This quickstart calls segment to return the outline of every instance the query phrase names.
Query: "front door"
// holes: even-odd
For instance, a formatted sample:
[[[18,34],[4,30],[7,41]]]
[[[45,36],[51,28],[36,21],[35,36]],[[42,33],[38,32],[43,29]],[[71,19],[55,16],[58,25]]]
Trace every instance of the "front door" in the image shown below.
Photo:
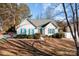
[[[45,30],[46,29],[42,28],[41,27],[40,32],[43,36],[45,32]]]
[[[40,29],[40,34],[42,34],[42,29]]]

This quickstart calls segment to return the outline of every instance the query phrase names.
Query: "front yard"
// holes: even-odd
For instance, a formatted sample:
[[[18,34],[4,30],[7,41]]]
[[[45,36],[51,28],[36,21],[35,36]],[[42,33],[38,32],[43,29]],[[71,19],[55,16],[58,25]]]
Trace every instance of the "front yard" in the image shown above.
[[[0,40],[0,55],[5,55],[14,56],[16,55],[21,56],[19,55],[24,56],[40,56],[41,55],[45,56],[49,55],[47,56],[56,55],[69,55],[73,56],[71,55],[76,55],[76,51],[74,42],[66,39],[65,38],[63,39],[49,38],[45,38],[45,41],[43,41],[35,39],[34,40],[30,39],[31,40],[27,39],[16,39],[6,40],[8,41],[4,40]]]

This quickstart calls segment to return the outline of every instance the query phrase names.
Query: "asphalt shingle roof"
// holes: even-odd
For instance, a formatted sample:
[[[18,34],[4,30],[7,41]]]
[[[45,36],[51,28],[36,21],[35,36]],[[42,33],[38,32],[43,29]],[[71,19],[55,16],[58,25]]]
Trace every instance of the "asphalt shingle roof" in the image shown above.
[[[44,25],[48,23],[49,22],[53,23],[56,27],[57,25],[57,23],[53,20],[46,19],[42,19],[40,20],[30,20],[35,26],[39,27]]]
[[[40,20],[36,19],[32,20],[34,19],[27,19],[28,21],[34,25],[34,26],[39,27],[43,26],[44,25],[49,23],[50,22],[56,26],[57,27],[58,27],[56,21],[55,20],[45,19],[38,19]],[[15,27],[18,28],[19,24],[18,26]],[[22,23],[24,21],[23,19]],[[26,20],[26,19],[25,19],[25,20]]]

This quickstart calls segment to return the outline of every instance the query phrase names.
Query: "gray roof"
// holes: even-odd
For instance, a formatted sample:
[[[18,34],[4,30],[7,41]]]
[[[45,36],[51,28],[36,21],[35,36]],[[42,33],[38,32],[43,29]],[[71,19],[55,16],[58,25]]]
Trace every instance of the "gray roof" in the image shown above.
[[[31,19],[27,19],[30,23],[34,25],[34,26],[39,28],[45,25],[46,25],[51,22],[55,27],[59,28],[57,25],[56,21],[55,20],[45,19],[38,19],[40,20],[33,19],[35,20]],[[16,27],[17,29],[19,25],[17,25]],[[23,19],[22,23],[24,21]],[[26,20],[26,19],[25,18],[25,20]]]
[[[50,22],[53,24],[58,27],[56,21],[47,19],[42,19],[40,20],[29,20],[37,27],[38,27],[42,26],[47,23]]]

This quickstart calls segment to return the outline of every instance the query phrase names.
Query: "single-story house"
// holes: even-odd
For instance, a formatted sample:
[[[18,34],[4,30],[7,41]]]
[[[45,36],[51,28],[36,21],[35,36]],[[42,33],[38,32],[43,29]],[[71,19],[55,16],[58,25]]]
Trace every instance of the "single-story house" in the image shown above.
[[[66,29],[65,36],[67,38],[73,39],[72,34],[71,36],[71,32],[69,26],[66,26],[65,29]],[[74,32],[74,27],[73,26],[75,25],[71,24],[70,25],[71,27],[73,32]],[[76,33],[77,37],[78,39],[78,35]],[[73,34],[74,34],[75,33],[73,33]]]
[[[69,26],[66,25],[65,28],[66,32],[65,33],[65,37],[67,38],[71,38],[72,40],[72,36],[70,31]],[[73,27],[73,25],[69,25],[71,26],[72,29]]]
[[[46,20],[48,19],[44,20],[46,19],[42,20],[28,20],[27,18],[23,20],[20,24],[16,26],[16,29],[17,35],[21,34],[32,35],[36,33],[39,33],[43,35],[52,35],[58,32],[58,27],[55,21],[53,20]]]

